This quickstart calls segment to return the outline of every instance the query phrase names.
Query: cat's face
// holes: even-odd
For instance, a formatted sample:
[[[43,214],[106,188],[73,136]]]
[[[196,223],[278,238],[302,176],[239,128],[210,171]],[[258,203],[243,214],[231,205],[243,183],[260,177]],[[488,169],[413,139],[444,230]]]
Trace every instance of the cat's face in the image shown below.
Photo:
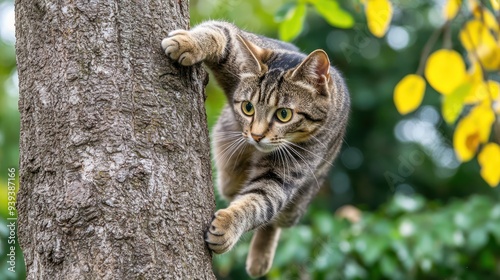
[[[233,95],[233,107],[236,118],[240,124],[244,138],[259,150],[263,152],[271,152],[285,145],[293,145],[313,138],[315,133],[325,122],[329,111],[331,94],[333,84],[330,77],[330,65],[328,57],[324,51],[316,50],[306,57],[302,57],[284,52],[275,52],[271,50],[263,49],[240,37],[240,41],[242,45],[240,82]]]
[[[292,145],[311,139],[327,118],[329,99],[328,94],[321,94],[316,87],[305,79],[297,79],[292,77],[293,70],[285,71],[281,69],[274,69],[262,76],[249,74],[243,75],[239,86],[233,96],[233,107],[236,117],[242,128],[242,134],[246,141],[256,147],[261,152],[271,152],[277,149],[282,145]]]

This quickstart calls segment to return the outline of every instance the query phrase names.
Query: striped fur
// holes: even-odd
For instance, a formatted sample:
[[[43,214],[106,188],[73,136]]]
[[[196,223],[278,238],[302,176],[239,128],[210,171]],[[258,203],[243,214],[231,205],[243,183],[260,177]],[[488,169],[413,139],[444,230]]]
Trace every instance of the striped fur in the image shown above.
[[[201,62],[211,69],[226,95],[228,100],[214,129],[213,148],[218,175],[218,185],[221,194],[230,201],[229,206],[216,212],[204,238],[212,251],[219,254],[231,249],[244,232],[256,230],[247,260],[247,272],[253,277],[264,275],[270,268],[279,237],[280,228],[293,226],[306,210],[307,206],[324,181],[341,145],[348,117],[350,102],[347,89],[339,72],[330,66],[327,54],[318,49],[307,56],[301,53],[293,45],[242,31],[232,24],[218,21],[210,21],[201,24],[189,31],[181,30],[172,31],[162,42],[162,46],[168,56],[186,67]],[[287,123],[280,122],[278,116],[283,108],[291,109],[292,117]],[[253,110],[253,115],[245,114],[245,108]],[[281,116],[290,116],[286,111]]]

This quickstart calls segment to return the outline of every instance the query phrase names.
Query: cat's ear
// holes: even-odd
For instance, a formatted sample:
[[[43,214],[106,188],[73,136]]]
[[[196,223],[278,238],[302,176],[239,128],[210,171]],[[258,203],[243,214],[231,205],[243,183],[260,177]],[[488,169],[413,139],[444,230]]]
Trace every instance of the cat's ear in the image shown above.
[[[305,58],[303,62],[294,69],[292,71],[291,77],[295,80],[299,79],[304,80],[312,84],[316,87],[327,87],[330,81],[330,62],[328,56],[325,51],[319,49],[312,52]]]
[[[266,49],[261,48],[247,40],[241,36],[237,35],[239,41],[240,41],[242,48],[242,52],[244,56],[245,60],[242,65],[242,67],[246,68],[245,71],[253,72],[260,75],[268,70],[268,68],[263,61],[267,59],[270,53],[270,51]]]

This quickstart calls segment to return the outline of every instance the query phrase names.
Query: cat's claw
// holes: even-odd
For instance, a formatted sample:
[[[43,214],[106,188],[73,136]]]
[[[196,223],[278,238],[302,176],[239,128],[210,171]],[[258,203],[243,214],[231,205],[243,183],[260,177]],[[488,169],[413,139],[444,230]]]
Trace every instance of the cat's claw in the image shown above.
[[[221,254],[228,251],[235,245],[239,238],[241,233],[234,232],[237,227],[234,224],[234,215],[229,211],[225,209],[221,209],[215,213],[214,217],[205,234],[205,240],[210,250],[217,254]]]
[[[204,59],[204,54],[197,42],[193,38],[190,32],[185,30],[176,30],[169,33],[167,38],[163,39],[161,43],[161,46],[167,56],[176,61],[180,64],[184,66],[190,66],[196,64]]]

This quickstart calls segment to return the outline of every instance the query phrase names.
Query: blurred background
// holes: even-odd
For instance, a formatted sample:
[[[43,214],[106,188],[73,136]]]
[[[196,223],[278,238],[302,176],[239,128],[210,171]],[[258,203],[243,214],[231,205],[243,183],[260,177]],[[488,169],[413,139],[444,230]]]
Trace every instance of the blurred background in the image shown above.
[[[406,75],[417,71],[422,50],[430,35],[444,23],[441,14],[443,1],[421,1],[401,0],[393,1],[394,15],[386,36],[377,39],[368,30],[363,8],[358,1],[339,1],[340,6],[354,17],[354,26],[348,29],[334,28],[313,9],[308,9],[302,32],[293,42],[305,53],[318,49],[326,50],[333,65],[343,73],[351,93],[352,110],[344,146],[325,185],[298,226],[284,231],[268,279],[500,279],[500,208],[498,188],[490,188],[479,175],[479,166],[476,159],[463,164],[456,160],[452,144],[453,128],[442,120],[440,95],[427,86],[423,105],[416,111],[403,117],[396,110],[392,98],[394,86]],[[18,167],[19,116],[17,108],[18,95],[14,48],[14,13],[12,1],[0,1],[0,235],[5,237],[8,233],[6,226],[6,197],[7,167]],[[191,26],[208,19],[224,19],[252,32],[277,38],[279,27],[275,16],[286,1],[191,0]],[[229,254],[215,256],[214,269],[219,279],[247,279],[244,266],[250,238],[248,234]],[[212,78],[207,89],[208,98],[206,104],[209,126],[214,124],[225,101],[222,93]],[[0,249],[0,279],[15,279],[24,277],[21,270],[14,276],[6,271],[6,239],[2,237]],[[457,31],[461,24],[459,20],[452,27],[452,41],[457,42]],[[218,199],[218,207],[224,207],[225,203]],[[456,50],[462,52],[459,43],[455,43]],[[441,48],[439,40],[434,48]]]

